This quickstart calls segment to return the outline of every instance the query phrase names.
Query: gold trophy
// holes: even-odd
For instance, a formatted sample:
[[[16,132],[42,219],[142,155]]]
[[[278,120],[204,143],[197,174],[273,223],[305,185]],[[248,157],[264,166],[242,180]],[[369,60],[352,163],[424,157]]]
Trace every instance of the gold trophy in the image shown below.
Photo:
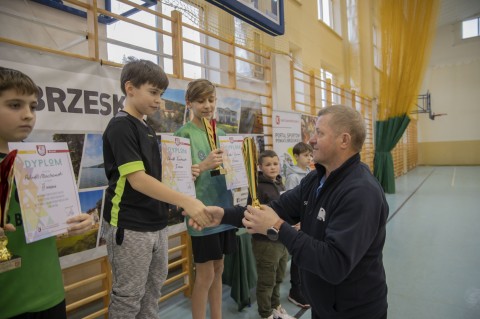
[[[256,208],[260,208],[260,203],[257,196],[257,155],[256,146],[252,137],[247,137],[243,140],[242,151],[243,157],[247,175],[248,184],[250,196],[252,200],[252,206]]]
[[[0,273],[17,268],[21,266],[21,258],[13,255],[7,248],[8,238],[5,234],[3,228],[5,227],[9,205],[13,187],[13,175],[14,163],[17,152],[17,150],[13,150],[1,161],[0,166],[0,243]]]
[[[207,118],[202,118],[202,121],[207,134],[207,138],[210,146],[211,151],[213,151],[217,149],[217,142],[216,127],[216,123],[215,119],[211,119],[210,122]],[[211,176],[225,175],[226,174],[226,170],[221,165],[218,166],[210,171]]]

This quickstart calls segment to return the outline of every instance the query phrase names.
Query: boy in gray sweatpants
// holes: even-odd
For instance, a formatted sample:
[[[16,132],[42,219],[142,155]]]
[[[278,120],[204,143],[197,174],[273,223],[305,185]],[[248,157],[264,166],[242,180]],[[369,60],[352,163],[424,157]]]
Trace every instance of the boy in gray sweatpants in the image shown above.
[[[109,308],[109,318],[115,319],[122,318],[130,319],[137,318],[158,319],[158,302],[161,292],[161,288],[166,278],[168,261],[167,242],[168,204],[180,206],[192,218],[203,226],[209,224],[209,218],[205,212],[206,207],[198,200],[184,194],[174,191],[161,182],[161,165],[160,152],[155,131],[143,119],[145,115],[151,115],[159,109],[162,95],[168,85],[168,78],[162,69],[151,61],[139,60],[132,60],[124,66],[121,76],[121,87],[125,97],[125,107],[112,118],[103,135],[103,151],[105,170],[109,183],[105,196],[104,219],[104,230],[109,260],[112,266],[113,283]]]

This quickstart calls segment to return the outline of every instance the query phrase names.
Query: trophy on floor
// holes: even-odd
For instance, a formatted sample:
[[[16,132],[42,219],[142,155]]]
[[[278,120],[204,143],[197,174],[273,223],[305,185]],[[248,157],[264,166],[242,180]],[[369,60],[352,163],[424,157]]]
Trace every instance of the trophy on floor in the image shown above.
[[[257,155],[256,146],[252,137],[246,137],[243,141],[242,150],[245,167],[247,175],[248,185],[249,189],[249,193],[252,200],[252,206],[256,208],[260,208],[260,203],[257,196]]]
[[[217,143],[216,124],[216,120],[214,119],[209,120],[205,118],[202,118],[202,120],[204,127],[206,131],[207,137],[210,147],[211,151],[213,151],[217,149]],[[225,175],[226,171],[222,165],[219,165],[219,166],[215,168],[210,171],[211,176]]]
[[[17,150],[12,150],[0,163],[0,228],[2,228],[0,231],[0,273],[17,268],[21,266],[21,258],[13,255],[7,248],[8,238],[5,234],[3,229],[7,221],[8,210],[14,182],[14,176],[13,172],[14,168],[14,163],[17,152]]]

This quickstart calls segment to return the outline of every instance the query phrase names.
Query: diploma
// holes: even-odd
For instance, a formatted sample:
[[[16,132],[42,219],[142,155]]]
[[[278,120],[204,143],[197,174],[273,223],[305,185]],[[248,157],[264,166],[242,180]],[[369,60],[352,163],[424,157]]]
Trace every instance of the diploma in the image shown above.
[[[67,232],[68,226],[66,220],[70,217],[81,213],[79,198],[71,160],[67,143],[62,142],[54,143],[8,143],[10,149],[17,149],[18,151],[15,161],[15,177],[21,210],[26,242],[29,243]]]

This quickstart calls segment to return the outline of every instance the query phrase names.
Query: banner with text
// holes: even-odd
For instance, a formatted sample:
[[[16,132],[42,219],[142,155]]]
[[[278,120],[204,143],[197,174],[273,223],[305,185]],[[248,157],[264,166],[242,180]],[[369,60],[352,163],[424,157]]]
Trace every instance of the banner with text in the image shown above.
[[[301,114],[299,113],[273,111],[272,116],[273,149],[279,157],[281,165],[281,170],[280,174],[285,178],[285,165],[293,165],[294,162],[292,150],[294,145],[302,140],[301,137]]]

